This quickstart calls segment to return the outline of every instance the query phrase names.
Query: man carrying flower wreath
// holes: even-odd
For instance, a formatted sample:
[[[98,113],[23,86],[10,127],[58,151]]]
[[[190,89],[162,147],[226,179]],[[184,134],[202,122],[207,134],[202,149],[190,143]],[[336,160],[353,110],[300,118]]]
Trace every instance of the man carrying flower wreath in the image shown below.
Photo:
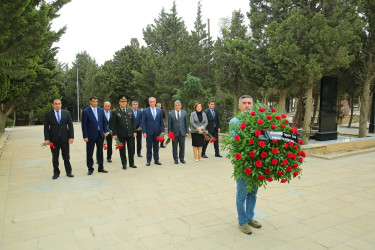
[[[239,229],[244,233],[248,234],[252,234],[251,226],[256,228],[260,228],[261,224],[254,220],[254,212],[257,196],[258,187],[254,187],[250,194],[247,190],[247,183],[239,176],[236,181],[237,183],[236,204],[238,215]],[[239,98],[239,109],[241,113],[245,111],[250,111],[253,104],[253,100],[251,96],[247,95],[244,95]],[[235,117],[230,120],[230,122],[235,124],[239,122],[238,118]]]

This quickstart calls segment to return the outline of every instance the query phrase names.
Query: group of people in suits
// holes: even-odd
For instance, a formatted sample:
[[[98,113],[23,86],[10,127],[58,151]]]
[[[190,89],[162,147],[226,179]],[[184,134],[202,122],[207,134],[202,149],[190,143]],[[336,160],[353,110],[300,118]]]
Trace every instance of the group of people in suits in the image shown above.
[[[107,156],[107,162],[112,162],[112,148],[114,139],[117,146],[120,142],[123,146],[119,147],[122,168],[126,171],[129,161],[129,167],[137,168],[134,162],[134,154],[142,158],[142,135],[146,140],[146,166],[150,166],[153,159],[155,165],[162,165],[159,159],[159,136],[164,137],[164,125],[165,115],[163,109],[157,107],[156,98],[151,96],[148,101],[150,106],[143,110],[139,110],[137,101],[132,102],[131,108],[127,107],[128,95],[123,94],[119,96],[119,107],[111,111],[111,102],[105,102],[102,108],[98,107],[98,98],[94,96],[90,97],[90,105],[82,111],[82,129],[83,139],[86,143],[86,162],[88,169],[88,175],[92,175],[94,171],[94,163],[93,154],[96,145],[96,161],[99,173],[109,173],[104,168],[103,143],[106,142]],[[52,105],[54,109],[45,115],[44,129],[45,145],[53,142],[55,147],[51,148],[53,159],[54,174],[53,179],[58,178],[60,174],[58,157],[61,149],[67,176],[74,177],[69,159],[69,144],[73,143],[74,137],[74,130],[71,117],[69,112],[61,109],[61,99],[54,99]],[[190,117],[193,150],[196,162],[206,157],[206,151],[209,141],[204,140],[204,136],[209,133],[217,139],[220,128],[219,114],[213,101],[209,101],[207,110],[203,111],[201,103],[196,103],[193,112]],[[186,111],[182,109],[182,103],[178,99],[174,104],[174,110],[168,113],[168,133],[173,132],[172,151],[175,164],[181,163],[185,164],[185,139],[189,134],[189,119]],[[218,139],[214,144],[216,157],[222,157],[219,152]],[[126,157],[126,147],[128,152]]]

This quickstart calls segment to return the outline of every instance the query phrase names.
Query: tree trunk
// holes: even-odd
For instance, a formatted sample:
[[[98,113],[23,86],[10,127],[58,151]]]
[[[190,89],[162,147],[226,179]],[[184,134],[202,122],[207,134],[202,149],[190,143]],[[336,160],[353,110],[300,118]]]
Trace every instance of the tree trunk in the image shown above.
[[[363,90],[361,98],[360,118],[359,125],[359,138],[366,137],[367,133],[367,125],[369,109],[370,93],[370,85],[374,77],[373,69],[372,56],[370,53],[368,64],[367,62],[367,65],[368,71],[366,75],[366,78],[364,82]]]
[[[300,123],[302,123],[303,105],[303,97],[304,95],[303,86],[301,86],[300,93],[297,101],[296,114],[293,120],[293,125],[297,127],[297,128],[301,128],[302,124]]]
[[[352,120],[353,120],[354,108],[354,99],[353,95],[350,95],[349,103],[351,112],[350,115],[349,123],[348,124],[348,128],[351,128]]]
[[[309,143],[308,142],[310,135],[310,127],[312,111],[313,106],[312,101],[313,98],[312,97],[313,90],[312,81],[309,80],[308,85],[309,86],[307,90],[306,95],[305,110],[304,119],[302,127],[303,128],[302,137],[303,142],[305,145]]]
[[[234,94],[233,97],[233,103],[234,101],[233,106],[233,114],[234,116],[237,112],[238,114],[238,100],[239,98],[237,94]]]
[[[279,100],[279,104],[280,112],[281,114],[285,114],[286,100],[286,89],[282,89],[284,90],[280,90]]]
[[[5,129],[6,121],[8,116],[10,115],[14,108],[14,104],[9,107],[5,104],[0,104],[0,136],[4,133]]]

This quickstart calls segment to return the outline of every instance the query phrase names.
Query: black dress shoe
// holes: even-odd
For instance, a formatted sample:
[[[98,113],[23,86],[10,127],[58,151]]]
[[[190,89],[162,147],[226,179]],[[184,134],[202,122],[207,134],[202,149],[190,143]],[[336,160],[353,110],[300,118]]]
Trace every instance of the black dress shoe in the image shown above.
[[[185,160],[181,159],[180,162],[184,164],[186,163]]]
[[[156,165],[161,165],[163,164],[159,161],[155,162]]]
[[[160,146],[160,148],[166,148],[166,146],[162,145],[164,146]]]
[[[107,162],[111,163],[113,161],[111,159],[107,159]]]
[[[219,154],[216,154],[215,157],[217,157],[222,158],[223,156]]]
[[[177,164],[178,164],[178,160],[174,160],[174,163]]]
[[[209,158],[204,154],[202,154],[202,158]]]
[[[146,166],[150,166],[150,162],[148,162],[147,161]]]
[[[60,176],[59,175],[55,175],[57,174],[53,175],[52,179],[56,179]]]
[[[92,175],[92,174],[94,170],[93,169],[88,171],[88,175]]]
[[[140,153],[138,156],[139,157],[143,157]]]
[[[70,178],[74,177],[74,175],[70,173],[71,174],[67,174],[67,177],[72,177]]]
[[[129,166],[132,168],[136,168],[138,167],[134,164]]]
[[[125,170],[127,169],[127,165],[123,165],[122,169]]]
[[[108,173],[108,171],[104,169],[100,170],[97,171],[103,173]]]

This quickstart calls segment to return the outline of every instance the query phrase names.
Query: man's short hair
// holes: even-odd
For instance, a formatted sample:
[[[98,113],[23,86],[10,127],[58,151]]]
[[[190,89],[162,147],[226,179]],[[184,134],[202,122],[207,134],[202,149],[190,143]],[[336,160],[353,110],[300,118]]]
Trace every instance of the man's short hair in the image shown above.
[[[208,104],[213,103],[211,102],[215,103],[215,101],[213,100],[209,100]]]
[[[53,104],[55,100],[59,100],[60,102],[62,101],[58,98],[54,98],[53,100],[52,98],[52,102]]]
[[[156,103],[156,99],[155,97],[149,97],[149,101],[152,99],[154,99]]]
[[[132,105],[136,103],[137,104],[139,104],[138,101],[132,101]]]
[[[108,101],[105,101],[103,104],[110,103],[108,104],[112,104]]]
[[[161,105],[161,103],[159,102],[157,103],[155,104],[157,105]]]
[[[90,99],[91,102],[93,99],[97,100],[99,99],[95,96],[91,96]]]
[[[178,103],[181,104],[181,101],[180,100],[176,100],[174,103],[174,104]]]
[[[239,104],[241,104],[242,99],[246,98],[250,98],[253,102],[253,98],[251,96],[247,95],[242,95],[239,99]]]

